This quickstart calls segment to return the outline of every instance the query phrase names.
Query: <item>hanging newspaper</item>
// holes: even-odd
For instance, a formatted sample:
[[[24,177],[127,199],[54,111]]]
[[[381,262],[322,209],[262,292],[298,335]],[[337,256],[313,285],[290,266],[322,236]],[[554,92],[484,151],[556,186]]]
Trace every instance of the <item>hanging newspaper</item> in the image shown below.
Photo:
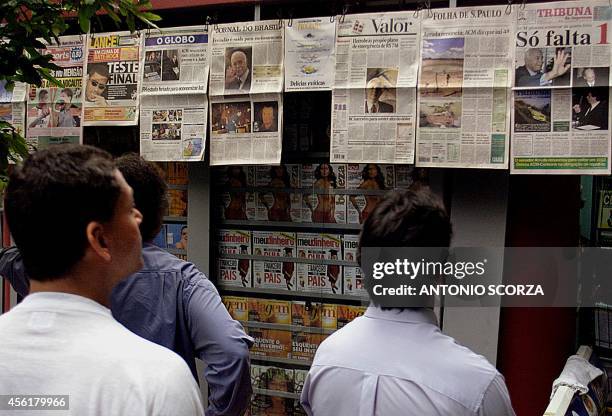
[[[418,108],[419,118],[416,137],[416,165],[427,167],[448,167],[508,169],[508,158],[510,115],[510,97],[512,62],[511,54],[514,31],[514,12],[505,6],[441,9],[423,14]]]
[[[210,165],[280,164],[282,137],[282,100],[280,94],[259,94],[251,98],[247,96],[230,98],[216,97],[211,97],[210,114],[211,119],[210,152]]]
[[[282,92],[283,80],[283,25],[277,19],[268,21],[246,22],[213,25],[210,52],[211,56],[210,61],[210,95],[233,95],[237,94]]]
[[[202,94],[206,94],[209,68],[208,63],[208,32],[204,26],[189,26],[191,27],[171,28],[165,29],[161,32],[156,31],[144,34],[144,51],[142,64],[143,70],[143,76],[141,90],[141,95]]]
[[[142,96],[140,116],[140,153],[146,160],[161,161],[199,161],[203,159],[206,134],[207,108],[207,98],[205,94],[189,95],[178,94],[171,96]]]
[[[610,174],[610,116],[609,109],[611,80],[610,76],[612,29],[612,8],[607,0],[531,4],[517,10],[517,22],[515,42],[515,87],[513,91],[512,161],[510,173],[541,174]]]
[[[85,57],[85,36],[66,36],[59,38],[59,44],[42,42],[47,47],[40,53],[53,55],[53,64],[59,65],[60,69],[52,70],[51,74],[61,83],[61,87],[50,84],[47,79],[43,79],[41,86],[30,85],[28,97],[27,112],[28,119],[27,128],[27,136],[28,142],[33,148],[39,150],[52,144],[73,143],[82,143],[82,121],[83,117],[82,104],[82,95],[83,69]]]
[[[327,17],[316,18],[295,19],[291,21],[291,26],[287,23],[285,27],[285,91],[330,90],[334,81],[335,49],[335,23]]]
[[[350,15],[343,18],[339,17],[336,38],[336,64],[334,89],[332,95],[331,162],[347,162],[414,163],[415,102],[420,32],[420,19],[412,12],[395,13]]]
[[[141,40],[140,33],[116,32],[116,33],[89,34],[89,45],[86,66],[84,113],[84,126],[105,125],[113,126],[124,125],[138,125],[139,85]]]
[[[25,105],[27,84],[19,82],[15,82],[12,89],[6,89],[6,80],[0,80],[0,120],[8,123],[15,129],[16,133],[23,136],[25,132]]]

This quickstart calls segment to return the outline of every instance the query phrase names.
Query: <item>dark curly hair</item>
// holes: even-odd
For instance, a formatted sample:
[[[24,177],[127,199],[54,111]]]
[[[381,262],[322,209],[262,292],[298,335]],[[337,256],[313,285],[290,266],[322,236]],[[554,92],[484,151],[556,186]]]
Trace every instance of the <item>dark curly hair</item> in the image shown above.
[[[363,169],[362,172],[362,180],[365,181],[370,179],[369,174],[369,167],[372,165],[376,167],[377,173],[374,179],[379,189],[384,190],[385,188],[385,179],[381,169],[379,165],[377,164],[366,164]]]
[[[322,178],[321,172],[321,168],[323,165],[327,165],[329,169],[330,174],[329,172],[328,178],[331,183],[333,188],[337,188],[337,179],[334,171],[332,165],[326,162],[322,162],[324,163],[319,164],[315,170],[314,175],[317,180]]]

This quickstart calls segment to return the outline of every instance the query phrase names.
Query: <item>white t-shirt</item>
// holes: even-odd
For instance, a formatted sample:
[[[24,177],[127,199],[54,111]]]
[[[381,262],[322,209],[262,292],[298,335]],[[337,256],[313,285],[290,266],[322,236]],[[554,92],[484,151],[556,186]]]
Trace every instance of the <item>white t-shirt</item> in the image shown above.
[[[108,309],[94,301],[80,296],[56,292],[32,293],[21,303],[0,318],[0,395],[69,395],[69,411],[35,411],[36,415],[125,416],[182,416],[203,415],[198,387],[185,362],[173,352],[133,334],[114,319]],[[0,415],[12,414],[23,415],[29,412],[0,410]]]

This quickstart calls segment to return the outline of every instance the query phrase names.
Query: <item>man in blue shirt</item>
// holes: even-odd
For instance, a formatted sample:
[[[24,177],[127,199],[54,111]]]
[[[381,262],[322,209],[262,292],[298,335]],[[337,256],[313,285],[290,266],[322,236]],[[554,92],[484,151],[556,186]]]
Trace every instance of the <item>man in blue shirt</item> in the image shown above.
[[[157,169],[136,154],[122,156],[116,160],[117,166],[134,192],[135,205],[143,213],[143,220],[140,226],[143,242],[144,267],[117,285],[112,292],[111,309],[113,316],[128,329],[144,338],[173,350],[186,361],[196,379],[195,357],[199,358],[206,362],[205,377],[210,387],[209,404],[205,415],[241,415],[249,405],[251,393],[249,351],[252,339],[246,335],[240,324],[231,318],[224,306],[214,285],[191,263],[183,261],[150,243],[160,230],[167,205],[166,186]],[[0,258],[0,274],[8,279],[15,290],[22,296],[28,295],[29,285],[19,250],[10,247]]]

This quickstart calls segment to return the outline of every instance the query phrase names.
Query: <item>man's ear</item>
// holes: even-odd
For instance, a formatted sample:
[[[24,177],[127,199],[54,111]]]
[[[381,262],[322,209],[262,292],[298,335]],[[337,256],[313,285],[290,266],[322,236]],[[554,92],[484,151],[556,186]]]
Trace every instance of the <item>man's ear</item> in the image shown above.
[[[106,238],[103,225],[100,223],[95,221],[91,221],[87,226],[86,230],[86,234],[89,246],[93,253],[102,259],[106,262],[111,262],[111,255]]]

